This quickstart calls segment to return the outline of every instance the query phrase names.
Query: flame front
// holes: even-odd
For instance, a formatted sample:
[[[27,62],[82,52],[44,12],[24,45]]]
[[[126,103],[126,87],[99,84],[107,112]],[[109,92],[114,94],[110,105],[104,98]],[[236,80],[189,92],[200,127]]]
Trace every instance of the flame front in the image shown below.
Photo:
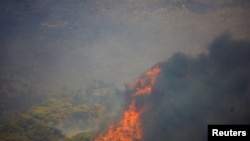
[[[154,86],[156,79],[157,76],[160,71],[160,64],[157,64],[154,66],[141,77],[135,80],[131,83],[127,85],[127,88],[131,88],[134,87],[136,91],[132,94],[131,101],[127,109],[127,110],[124,111],[123,116],[118,123],[114,124],[111,124],[106,135],[100,134],[99,135],[94,141],[140,141],[142,138],[143,134],[142,127],[142,123],[140,117],[144,110],[142,109],[143,105],[139,107],[139,106],[136,105],[136,98],[140,95],[144,95],[151,94],[152,90],[153,85]]]

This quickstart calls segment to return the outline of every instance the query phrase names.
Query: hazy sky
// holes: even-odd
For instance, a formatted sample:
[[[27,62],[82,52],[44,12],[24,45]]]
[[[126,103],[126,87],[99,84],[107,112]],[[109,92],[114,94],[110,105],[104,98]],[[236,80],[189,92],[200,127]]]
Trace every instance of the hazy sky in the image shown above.
[[[227,32],[231,34],[234,39],[250,39],[250,22],[249,18],[250,4],[249,0],[211,0],[207,1],[201,0],[62,0],[0,0],[0,42],[1,50],[0,54],[1,72],[15,73],[33,78],[37,81],[48,82],[58,85],[64,85],[80,87],[94,79],[114,83],[120,87],[126,83],[131,81],[159,61],[167,59],[175,52],[183,52],[194,55],[207,50],[209,44],[218,36]]]

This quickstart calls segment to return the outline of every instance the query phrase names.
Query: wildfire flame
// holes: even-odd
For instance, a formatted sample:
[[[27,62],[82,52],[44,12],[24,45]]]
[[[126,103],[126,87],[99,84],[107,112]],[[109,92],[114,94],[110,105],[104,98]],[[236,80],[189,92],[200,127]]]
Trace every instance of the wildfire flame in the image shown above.
[[[111,124],[108,129],[108,131],[106,135],[100,134],[99,135],[94,141],[139,141],[141,140],[143,135],[141,119],[140,120],[140,116],[144,111],[145,110],[141,107],[136,106],[136,98],[140,95],[144,95],[151,94],[152,90],[153,85],[154,86],[156,79],[157,76],[160,71],[160,63],[158,63],[149,70],[145,72],[143,76],[137,79],[136,79],[131,83],[127,85],[127,88],[135,88],[135,92],[133,93],[132,94],[131,101],[127,109],[127,110],[124,111],[123,116],[118,123],[114,124]]]

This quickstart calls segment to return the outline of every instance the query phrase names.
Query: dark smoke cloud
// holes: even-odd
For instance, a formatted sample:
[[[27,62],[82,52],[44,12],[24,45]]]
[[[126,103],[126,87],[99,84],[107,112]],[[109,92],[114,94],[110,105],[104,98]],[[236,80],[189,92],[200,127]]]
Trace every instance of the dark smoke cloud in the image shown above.
[[[250,124],[250,114],[249,110],[250,104],[250,40],[233,40],[227,33],[215,39],[211,45],[210,45],[208,54],[201,54],[195,58],[180,53],[176,54],[167,61],[162,64],[162,71],[158,77],[157,83],[149,100],[149,110],[143,117],[145,137],[144,140],[149,141],[155,140],[160,141],[178,141],[189,140],[196,141],[207,140],[207,124]]]

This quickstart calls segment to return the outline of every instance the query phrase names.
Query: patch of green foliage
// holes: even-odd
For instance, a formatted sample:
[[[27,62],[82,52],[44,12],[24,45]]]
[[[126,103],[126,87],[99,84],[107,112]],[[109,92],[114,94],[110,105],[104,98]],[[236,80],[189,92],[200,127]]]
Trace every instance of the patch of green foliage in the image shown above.
[[[26,114],[23,114],[15,120],[10,121],[1,126],[0,131],[0,141],[19,141],[23,140],[28,141],[59,141],[65,138],[59,130],[51,127],[45,123],[35,119],[30,116]]]

